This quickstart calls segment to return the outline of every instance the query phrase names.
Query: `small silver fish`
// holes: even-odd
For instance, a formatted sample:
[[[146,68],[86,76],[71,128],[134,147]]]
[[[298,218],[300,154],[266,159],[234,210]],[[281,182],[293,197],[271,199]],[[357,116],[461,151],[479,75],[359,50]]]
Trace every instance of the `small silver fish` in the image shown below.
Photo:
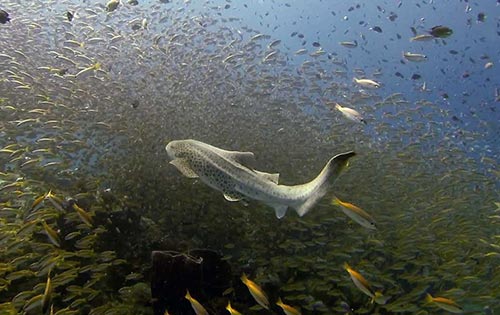
[[[371,89],[376,89],[380,87],[380,85],[378,82],[368,79],[359,79],[355,78],[353,79],[355,83],[363,87]]]
[[[414,53],[408,52],[404,52],[403,55],[403,57],[409,61],[416,62],[420,62],[425,61],[427,60],[427,56],[423,54]]]
[[[360,113],[353,109],[348,107],[344,107],[337,103],[335,106],[335,108],[341,112],[345,117],[352,121],[366,124],[367,123],[364,119]]]
[[[343,41],[339,43],[341,45],[348,48],[354,48],[358,46],[358,45],[357,41]]]

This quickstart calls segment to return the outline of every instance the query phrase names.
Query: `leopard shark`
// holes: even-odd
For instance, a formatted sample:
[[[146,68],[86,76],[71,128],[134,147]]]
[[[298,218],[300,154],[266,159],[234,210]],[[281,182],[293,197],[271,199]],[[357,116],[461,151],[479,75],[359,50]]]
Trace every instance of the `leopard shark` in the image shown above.
[[[183,175],[189,178],[197,178],[212,188],[222,192],[227,201],[237,201],[248,198],[259,201],[275,209],[276,218],[283,218],[289,207],[293,208],[299,216],[305,215],[330,189],[344,168],[348,167],[348,162],[351,157],[355,156],[355,152],[351,151],[339,154],[331,158],[316,177],[309,182],[298,185],[278,185],[279,174],[272,174],[259,171],[253,168],[255,160],[253,152],[227,151],[193,139],[175,140],[168,143],[166,149],[171,164],[177,168]]]

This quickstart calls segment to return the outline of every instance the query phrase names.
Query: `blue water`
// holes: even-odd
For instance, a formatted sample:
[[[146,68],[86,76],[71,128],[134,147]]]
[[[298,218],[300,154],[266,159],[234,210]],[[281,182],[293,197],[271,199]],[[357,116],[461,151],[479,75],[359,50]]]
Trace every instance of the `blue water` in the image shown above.
[[[381,75],[378,79],[384,86],[375,93],[384,96],[400,91],[410,101],[416,101],[423,98],[438,105],[460,119],[453,127],[484,134],[474,145],[489,156],[498,157],[500,144],[499,110],[495,98],[495,88],[499,88],[500,76],[497,66],[500,61],[500,29],[499,22],[500,6],[494,1],[371,1],[364,2],[338,1],[277,2],[271,1],[245,2],[233,1],[229,9],[223,11],[223,16],[242,18],[242,23],[282,41],[281,46],[292,52],[305,47],[311,52],[317,49],[311,43],[318,42],[325,51],[346,62],[348,69],[361,68],[368,75],[380,69]],[[410,27],[416,28],[419,34],[425,34],[435,25],[446,25],[454,31],[451,37],[428,42],[410,42],[409,38],[413,36]],[[428,62],[414,63],[403,60],[403,50],[428,55]],[[290,54],[289,62],[298,66],[310,56],[294,56]],[[340,46],[338,41],[350,41],[357,40],[359,47],[352,49]],[[424,95],[415,91],[422,86],[424,81],[431,92]],[[486,19],[483,23],[477,20],[478,13],[486,13]],[[491,69],[483,69],[488,60],[496,65]],[[382,30],[382,34],[369,29],[378,25]],[[305,38],[291,37],[293,32],[303,34]],[[392,12],[398,16],[393,22],[388,19]],[[411,80],[412,74],[418,74],[422,77],[418,80]],[[395,72],[401,73],[405,78],[396,77]],[[432,117],[434,121],[440,122],[441,117]],[[349,74],[347,84],[353,78]],[[457,51],[455,55],[449,51]],[[469,76],[464,78],[466,72]]]

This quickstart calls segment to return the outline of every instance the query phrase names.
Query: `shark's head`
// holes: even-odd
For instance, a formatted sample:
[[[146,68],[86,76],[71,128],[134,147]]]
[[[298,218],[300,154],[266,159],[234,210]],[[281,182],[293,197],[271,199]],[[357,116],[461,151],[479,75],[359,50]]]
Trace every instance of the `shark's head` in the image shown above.
[[[187,152],[188,149],[189,151],[189,146],[186,140],[176,140],[169,142],[166,147],[166,150],[168,155],[172,160],[176,158],[182,158]]]

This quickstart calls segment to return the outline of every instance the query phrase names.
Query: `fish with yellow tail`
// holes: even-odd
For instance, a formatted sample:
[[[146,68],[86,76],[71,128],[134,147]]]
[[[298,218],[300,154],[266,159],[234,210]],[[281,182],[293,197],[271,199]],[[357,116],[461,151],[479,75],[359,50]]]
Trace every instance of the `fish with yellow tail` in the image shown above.
[[[366,228],[371,229],[376,229],[376,223],[372,216],[366,212],[362,209],[350,203],[342,201],[335,196],[331,203],[336,206],[339,206],[344,213],[345,214],[357,223]]]
[[[284,303],[283,302],[279,296],[277,303],[275,304],[277,305],[282,308],[282,309],[286,315],[301,315],[301,314],[300,310],[289,305]]]
[[[42,203],[46,198],[49,192],[42,195],[41,195],[35,199],[30,209],[30,212],[34,212],[34,211],[38,210],[38,209],[42,204]]]
[[[372,303],[376,302],[375,303],[383,305],[387,303],[387,302],[391,297],[392,296],[388,296],[381,294],[383,293],[379,291],[375,291],[377,292],[374,292],[374,296],[371,300],[371,304]]]
[[[359,273],[353,269],[352,269],[350,265],[346,262],[345,264],[344,262],[344,268],[349,274],[351,278],[351,279],[357,288],[370,297],[373,298],[374,294],[373,295],[371,287],[368,281]]]
[[[432,295],[428,294],[427,293],[425,300],[428,304],[429,303],[433,304],[442,309],[455,314],[461,314],[464,312],[463,308],[456,303],[456,302],[451,299],[450,299],[443,297],[432,297]]]
[[[50,301],[51,303],[52,293],[53,289],[50,274],[50,270],[49,272],[44,292],[42,299],[42,314],[45,314],[49,309]]]
[[[96,73],[94,72],[101,69],[101,67],[100,63],[95,63],[95,64],[83,69],[77,73],[76,72],[75,77],[80,79],[88,76],[91,74]]]
[[[93,220],[91,214],[86,211],[80,207],[79,207],[77,203],[75,201],[72,206],[73,208],[77,213],[80,218],[87,226],[92,227],[93,223]]]
[[[41,220],[42,225],[47,236],[52,244],[58,247],[62,246],[61,245],[61,241],[58,232],[48,225],[45,221],[46,220]]]
[[[233,308],[230,303],[230,301],[228,301],[228,305],[226,306],[226,310],[232,315],[241,315],[243,314]]]
[[[65,213],[65,210],[63,206],[62,207],[63,201],[63,200],[58,197],[50,190],[49,191],[46,195],[46,197],[45,199],[49,200],[49,201],[56,209],[62,213]]]
[[[351,151],[336,155],[329,160],[318,176],[311,181],[301,185],[287,186],[278,184],[279,174],[270,174],[253,169],[254,154],[250,152],[227,151],[196,140],[189,139],[171,141],[166,147],[167,154],[171,159],[170,164],[174,165],[184,176],[191,178],[198,178],[207,185],[223,193],[226,200],[231,201],[238,201],[246,197],[252,199],[260,201],[274,208],[276,216],[280,218],[284,217],[289,207],[295,209],[299,216],[305,215],[330,189],[335,181],[348,164],[348,160],[356,154]]]
[[[259,288],[261,287],[251,280],[247,278],[247,274],[243,273],[240,279],[247,287],[250,293],[258,304],[262,306],[263,308],[268,309],[269,309],[269,302],[267,296],[264,292],[261,288]]]
[[[374,292],[371,286],[367,280],[358,272],[350,267],[348,263],[344,263],[344,268],[349,274],[353,282],[357,288],[371,298],[371,303],[384,304],[391,298],[389,296],[385,296],[379,291]]]
[[[197,315],[209,315],[209,314],[205,308],[194,298],[191,296],[189,290],[187,290],[185,297],[190,303],[192,308],[196,314]]]

